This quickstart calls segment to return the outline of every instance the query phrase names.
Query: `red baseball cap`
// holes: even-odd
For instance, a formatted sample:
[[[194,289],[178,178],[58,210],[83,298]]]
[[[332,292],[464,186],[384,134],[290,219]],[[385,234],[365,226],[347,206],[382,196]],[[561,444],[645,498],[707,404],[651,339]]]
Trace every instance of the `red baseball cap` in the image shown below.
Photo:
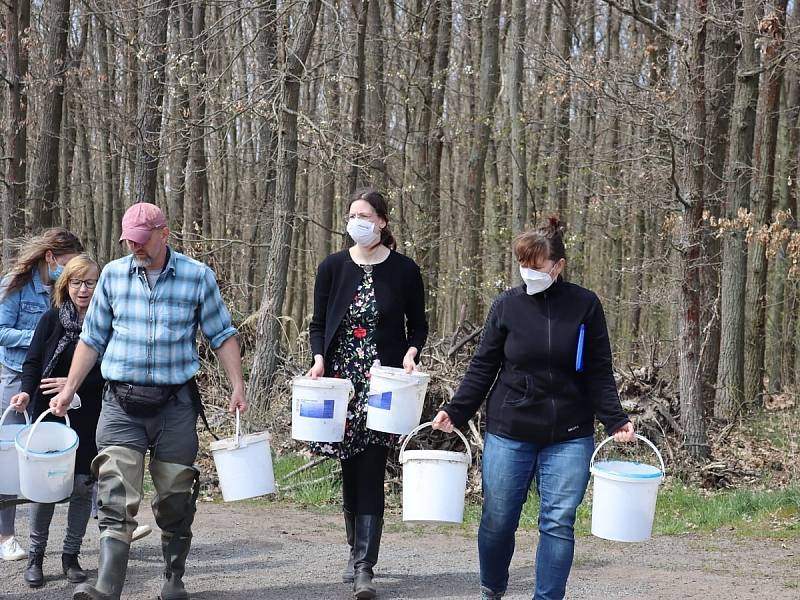
[[[166,220],[161,210],[154,204],[141,202],[133,205],[128,208],[125,213],[122,220],[122,234],[119,241],[129,240],[139,244],[145,244],[150,238],[151,232],[156,229],[160,229],[167,226]]]

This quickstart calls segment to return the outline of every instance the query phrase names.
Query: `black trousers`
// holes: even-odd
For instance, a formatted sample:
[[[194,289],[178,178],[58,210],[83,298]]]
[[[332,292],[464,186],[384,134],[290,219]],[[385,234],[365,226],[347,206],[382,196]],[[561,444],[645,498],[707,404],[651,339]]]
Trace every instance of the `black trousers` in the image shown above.
[[[384,478],[389,449],[385,446],[370,444],[364,451],[348,459],[341,460],[343,489],[343,509],[356,515],[372,515],[383,516],[385,500],[384,487]]]

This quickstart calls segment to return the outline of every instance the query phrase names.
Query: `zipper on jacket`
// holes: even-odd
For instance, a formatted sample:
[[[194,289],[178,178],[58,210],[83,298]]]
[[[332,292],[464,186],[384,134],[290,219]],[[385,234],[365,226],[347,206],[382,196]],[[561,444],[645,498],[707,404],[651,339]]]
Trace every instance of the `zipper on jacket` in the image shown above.
[[[551,398],[552,413],[551,440],[553,444],[555,437],[556,409],[556,402],[553,393],[553,389],[554,385],[551,365],[552,355],[551,322],[551,314],[550,310],[549,297],[545,290],[544,295],[547,311],[548,348],[548,358],[547,362],[548,366],[548,372],[550,383],[550,388],[549,390]]]

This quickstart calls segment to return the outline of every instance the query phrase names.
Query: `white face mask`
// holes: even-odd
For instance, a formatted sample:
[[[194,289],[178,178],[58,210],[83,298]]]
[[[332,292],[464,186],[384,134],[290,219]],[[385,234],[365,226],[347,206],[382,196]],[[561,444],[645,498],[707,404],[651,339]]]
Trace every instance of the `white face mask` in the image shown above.
[[[554,282],[554,280],[550,274],[525,267],[520,264],[520,274],[526,285],[528,295],[533,295],[547,290]]]
[[[357,245],[367,248],[371,248],[380,241],[381,237],[379,228],[372,222],[364,219],[355,218],[349,220],[346,228],[348,233]]]

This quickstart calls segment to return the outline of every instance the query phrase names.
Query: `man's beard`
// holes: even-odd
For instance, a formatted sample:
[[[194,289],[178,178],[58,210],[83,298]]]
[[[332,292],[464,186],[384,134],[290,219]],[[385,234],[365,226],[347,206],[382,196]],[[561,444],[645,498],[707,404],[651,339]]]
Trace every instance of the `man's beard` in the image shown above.
[[[153,259],[149,256],[141,258],[133,254],[133,260],[137,267],[144,268],[151,266]]]

